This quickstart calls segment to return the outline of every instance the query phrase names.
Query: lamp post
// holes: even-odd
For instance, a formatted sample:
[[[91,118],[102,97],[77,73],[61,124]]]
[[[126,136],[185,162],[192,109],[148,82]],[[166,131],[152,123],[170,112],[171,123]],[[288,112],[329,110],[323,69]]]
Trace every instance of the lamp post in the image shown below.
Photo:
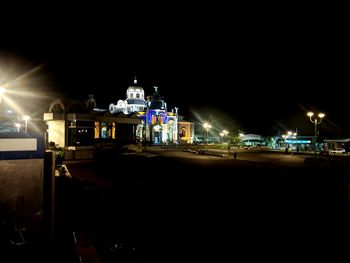
[[[224,142],[224,137],[228,135],[229,132],[227,130],[223,130],[220,134],[220,135],[222,138],[222,142]]]
[[[297,133],[295,132],[289,131],[288,131],[286,136],[285,134],[285,138],[291,139],[292,143],[294,140],[295,147],[298,147],[296,146],[297,140],[296,141],[297,136]],[[291,147],[291,152],[293,156],[293,147]]]
[[[27,115],[23,115],[23,119],[25,122],[25,130],[26,134],[28,130],[28,121],[30,118],[31,117]]]
[[[325,114],[324,113],[320,113],[318,114],[318,118],[316,117],[312,118],[314,114],[313,112],[308,112],[307,115],[310,119],[310,120],[314,125],[314,130],[315,134],[314,139],[314,150],[316,154],[317,135],[317,125],[319,125],[322,121],[325,116]]]
[[[211,127],[212,127],[209,123],[205,122],[203,125],[203,127],[204,127],[206,131],[205,143],[207,146],[208,136],[208,132]]]
[[[1,100],[2,96],[6,91],[6,89],[4,87],[0,86],[0,103],[1,105]]]
[[[239,135],[238,139],[239,137],[239,148],[241,148],[243,143],[244,133],[240,132]]]
[[[17,132],[21,132],[20,131],[21,124],[19,123],[15,123],[15,127],[17,128]]]

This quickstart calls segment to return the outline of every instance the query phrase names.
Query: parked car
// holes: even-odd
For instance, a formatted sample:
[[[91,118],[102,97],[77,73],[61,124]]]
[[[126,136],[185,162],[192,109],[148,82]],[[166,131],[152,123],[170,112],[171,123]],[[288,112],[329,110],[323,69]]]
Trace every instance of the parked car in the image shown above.
[[[330,154],[346,154],[346,150],[343,148],[337,148],[332,150],[331,149]]]

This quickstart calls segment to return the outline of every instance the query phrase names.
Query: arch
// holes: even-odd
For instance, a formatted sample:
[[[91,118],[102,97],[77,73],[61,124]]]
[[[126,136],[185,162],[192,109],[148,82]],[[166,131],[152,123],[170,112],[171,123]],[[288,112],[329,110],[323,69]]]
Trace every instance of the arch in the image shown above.
[[[65,111],[65,107],[62,101],[63,100],[57,99],[56,99],[52,102],[51,103],[49,107],[49,112],[56,113],[64,113]]]
[[[96,108],[97,107],[97,103],[96,103],[95,99],[91,98],[86,102],[86,107],[91,108]]]
[[[155,125],[152,130],[152,140],[154,144],[158,144],[162,142],[162,126],[160,125]]]
[[[136,98],[140,98],[140,94],[138,93],[136,93]]]
[[[184,127],[182,127],[180,131],[180,137],[186,137],[187,131],[188,130]]]

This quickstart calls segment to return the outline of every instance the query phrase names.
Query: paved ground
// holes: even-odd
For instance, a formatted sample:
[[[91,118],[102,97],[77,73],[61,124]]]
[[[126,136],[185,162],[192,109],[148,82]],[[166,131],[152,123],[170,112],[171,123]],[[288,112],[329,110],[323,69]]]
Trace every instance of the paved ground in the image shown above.
[[[102,262],[161,262],[190,260],[197,262],[211,258],[217,262],[224,260],[229,261],[243,259],[249,261],[256,257],[260,260],[282,260],[286,258],[298,260],[304,258],[326,254],[329,246],[348,235],[349,204],[348,197],[348,178],[344,171],[313,168],[304,165],[302,156],[289,156],[272,154],[240,153],[237,159],[195,154],[187,152],[149,148],[146,153],[131,153],[120,155],[108,155],[99,158],[98,162],[68,162],[67,166],[73,178],[73,182],[61,187],[61,201],[59,211],[62,221],[77,232],[87,233],[95,245]],[[344,250],[339,246],[339,253]]]

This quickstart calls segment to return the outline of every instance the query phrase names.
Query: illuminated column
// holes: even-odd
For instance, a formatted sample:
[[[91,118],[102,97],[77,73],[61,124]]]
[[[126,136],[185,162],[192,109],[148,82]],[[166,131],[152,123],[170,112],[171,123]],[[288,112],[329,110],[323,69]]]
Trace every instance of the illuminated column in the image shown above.
[[[15,126],[17,128],[17,132],[21,132],[20,131],[21,124],[20,123],[16,123]]]
[[[1,100],[2,96],[6,91],[6,89],[4,87],[0,86],[0,103],[1,105]]]
[[[320,113],[318,114],[318,118],[316,117],[315,116],[313,120],[312,117],[315,114],[312,112],[308,112],[307,115],[310,119],[310,120],[314,125],[315,126],[314,129],[315,136],[314,137],[314,150],[316,154],[317,136],[317,127],[322,121],[325,116],[325,114],[324,113]]]
[[[30,118],[30,116],[26,115],[25,116],[24,114],[23,119],[25,122],[25,132],[28,132],[28,122]]]
[[[205,129],[206,131],[205,142],[206,146],[208,142],[208,132],[211,127],[212,127],[209,123],[205,122],[203,125],[203,126]]]

